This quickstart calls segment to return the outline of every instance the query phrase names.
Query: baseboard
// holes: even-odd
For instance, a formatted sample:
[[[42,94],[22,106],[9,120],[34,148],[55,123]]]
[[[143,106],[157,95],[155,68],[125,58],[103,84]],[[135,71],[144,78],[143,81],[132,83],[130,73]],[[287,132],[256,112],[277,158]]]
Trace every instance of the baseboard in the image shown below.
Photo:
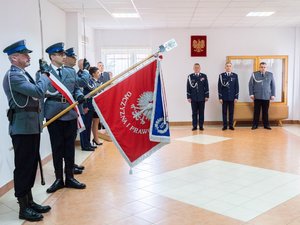
[[[170,126],[192,126],[192,122],[190,121],[179,121],[175,122],[170,122]],[[222,125],[222,121],[206,121],[205,120],[204,125]]]
[[[192,124],[192,122],[190,121],[178,121],[176,122],[170,122],[170,126],[191,126]],[[205,120],[204,125],[218,125],[222,126],[222,121],[206,121]],[[282,123],[285,124],[300,124],[300,120],[283,120]],[[252,121],[239,121],[238,120],[237,125],[251,125],[252,123]],[[277,125],[278,122],[276,121],[270,121],[271,125]]]
[[[10,181],[6,184],[0,188],[0,197],[12,189],[14,186],[13,180]],[[44,165],[49,162],[52,158],[52,154],[51,154],[47,156],[42,160],[42,165]],[[38,173],[40,172],[38,168],[37,174]]]
[[[283,120],[283,122],[282,120],[283,124],[300,124],[300,120]]]

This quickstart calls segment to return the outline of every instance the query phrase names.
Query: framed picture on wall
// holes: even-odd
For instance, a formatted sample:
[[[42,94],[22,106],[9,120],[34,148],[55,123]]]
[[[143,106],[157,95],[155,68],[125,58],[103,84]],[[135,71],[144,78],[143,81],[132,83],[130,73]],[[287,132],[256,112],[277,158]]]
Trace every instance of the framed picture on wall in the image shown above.
[[[206,57],[207,55],[207,36],[198,36],[194,35],[192,36],[191,37],[191,57]]]

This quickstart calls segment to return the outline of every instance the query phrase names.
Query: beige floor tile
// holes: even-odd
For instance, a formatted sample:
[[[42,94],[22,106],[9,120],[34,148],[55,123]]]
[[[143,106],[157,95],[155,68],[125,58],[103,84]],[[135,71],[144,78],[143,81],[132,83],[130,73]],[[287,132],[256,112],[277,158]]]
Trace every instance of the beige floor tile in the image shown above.
[[[299,163],[300,153],[299,149],[300,139],[296,132],[300,129],[299,125],[289,125],[286,130],[279,127],[273,127],[272,131],[261,129],[253,131],[248,127],[237,127],[235,131],[222,132],[219,126],[206,126],[204,132],[198,131],[194,133],[190,131],[190,127],[175,127],[171,129],[172,139],[181,138],[194,135],[208,135],[212,137],[222,137],[221,141],[208,144],[200,144],[182,141],[174,141],[151,156],[133,170],[133,175],[129,175],[129,168],[112,142],[106,142],[94,152],[87,154],[77,149],[76,155],[78,163],[83,163],[86,168],[83,174],[75,177],[82,182],[86,182],[87,186],[85,190],[63,189],[49,195],[44,192],[50,186],[54,179],[53,167],[51,162],[44,166],[45,179],[48,185],[41,187],[38,176],[33,194],[38,201],[52,206],[51,212],[44,214],[44,221],[36,223],[24,223],[28,225],[34,224],[43,225],[72,225],[76,224],[101,225],[148,225],[152,224],[161,225],[265,225],[300,225],[300,196],[298,195],[274,208],[267,211],[248,222],[244,222],[184,203],[155,193],[154,184],[163,183],[173,177],[159,175],[210,160],[217,160],[282,172],[300,175],[300,167]],[[18,206],[12,190],[0,198],[0,225],[5,221],[5,225],[20,225],[23,221],[18,219]],[[254,179],[252,175],[247,172],[247,179],[240,179],[235,184],[222,185],[228,191],[241,185],[249,186],[249,179]],[[239,204],[246,199],[235,195],[234,204]],[[180,181],[171,181],[171,190],[177,188],[172,186]],[[185,180],[193,180],[193,176],[187,175]],[[187,190],[192,191],[196,189],[190,186]],[[213,176],[211,170],[205,175]],[[297,181],[292,184],[297,186]],[[228,202],[228,197],[223,200]]]

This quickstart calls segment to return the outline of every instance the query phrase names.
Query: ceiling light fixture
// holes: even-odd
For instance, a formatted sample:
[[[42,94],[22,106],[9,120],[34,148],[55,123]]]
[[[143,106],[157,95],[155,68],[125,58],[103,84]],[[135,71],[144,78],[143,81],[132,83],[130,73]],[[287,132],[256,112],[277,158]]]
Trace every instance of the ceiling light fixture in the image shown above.
[[[261,17],[270,16],[276,12],[250,12],[245,16],[252,17],[250,16],[255,17]]]
[[[112,13],[112,16],[116,18],[138,18],[140,17],[138,13]]]

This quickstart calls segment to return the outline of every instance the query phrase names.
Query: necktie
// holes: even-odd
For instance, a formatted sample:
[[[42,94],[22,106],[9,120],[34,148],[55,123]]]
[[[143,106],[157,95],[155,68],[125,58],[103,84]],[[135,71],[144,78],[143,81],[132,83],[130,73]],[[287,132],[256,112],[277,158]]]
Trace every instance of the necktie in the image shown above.
[[[35,82],[28,72],[25,71],[25,75],[28,77],[29,81],[33,84],[35,84]]]
[[[62,68],[58,68],[57,70],[58,72],[58,76],[59,74],[60,80],[62,78],[61,69]]]

